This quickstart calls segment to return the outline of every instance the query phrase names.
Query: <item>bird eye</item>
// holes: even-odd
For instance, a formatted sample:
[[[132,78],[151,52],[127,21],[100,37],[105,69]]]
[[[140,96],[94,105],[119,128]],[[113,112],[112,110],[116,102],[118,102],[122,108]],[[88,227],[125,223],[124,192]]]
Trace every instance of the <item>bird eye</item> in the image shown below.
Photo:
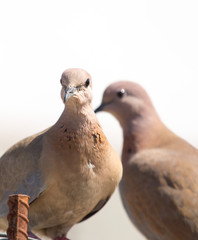
[[[121,89],[121,90],[117,92],[117,96],[120,98],[122,98],[125,93],[125,89]]]
[[[85,87],[88,87],[90,83],[90,79],[88,78],[85,83]]]

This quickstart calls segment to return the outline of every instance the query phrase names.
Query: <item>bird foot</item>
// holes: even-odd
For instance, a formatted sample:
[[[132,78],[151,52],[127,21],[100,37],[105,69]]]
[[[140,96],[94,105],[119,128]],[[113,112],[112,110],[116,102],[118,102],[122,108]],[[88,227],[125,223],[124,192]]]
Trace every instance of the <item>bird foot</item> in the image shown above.
[[[28,237],[38,240],[42,240],[36,236],[36,235],[31,232],[28,232]]]

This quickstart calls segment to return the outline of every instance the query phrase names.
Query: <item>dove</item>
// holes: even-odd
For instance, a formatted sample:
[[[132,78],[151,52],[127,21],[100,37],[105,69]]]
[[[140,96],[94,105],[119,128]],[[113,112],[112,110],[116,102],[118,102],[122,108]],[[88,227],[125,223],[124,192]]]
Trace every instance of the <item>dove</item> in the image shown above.
[[[113,115],[119,122],[123,131],[123,146],[122,153],[123,175],[119,188],[123,205],[131,221],[146,238],[152,240],[198,240],[198,150],[194,147],[167,128],[160,118],[154,107],[150,98],[145,90],[138,83],[127,81],[119,81],[108,86],[104,92],[102,102],[95,112],[104,111]]]
[[[32,136],[28,137],[12,146],[0,159],[0,229],[5,230],[7,226],[6,216],[8,211],[7,202],[8,196],[12,194],[25,194],[30,196],[29,221],[29,230],[40,237],[46,236],[51,239],[58,240],[62,240],[67,239],[67,233],[73,225],[90,217],[102,208],[111,196],[116,188],[122,176],[122,165],[119,157],[108,141],[96,116],[92,107],[92,78],[84,69],[72,68],[64,71],[61,77],[61,97],[64,104],[64,110],[57,122],[52,126],[43,131]]]

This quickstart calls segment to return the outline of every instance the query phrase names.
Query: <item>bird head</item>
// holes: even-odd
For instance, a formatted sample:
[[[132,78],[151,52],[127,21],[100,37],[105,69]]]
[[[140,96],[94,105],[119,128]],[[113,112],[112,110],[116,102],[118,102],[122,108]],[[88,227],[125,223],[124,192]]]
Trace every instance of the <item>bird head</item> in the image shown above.
[[[92,79],[90,75],[85,70],[76,68],[71,68],[63,72],[60,82],[62,86],[61,93],[61,97],[65,105],[70,104],[81,105],[79,106],[84,105],[91,102],[92,100]]]
[[[115,116],[117,118],[121,125],[122,125],[130,120],[137,119],[137,116],[138,117],[142,116],[145,111],[149,108],[153,108],[152,105],[151,101],[148,95],[144,89],[139,85],[137,83],[126,81],[120,81],[112,84],[108,86],[104,92],[101,105],[95,110],[95,112],[104,111],[108,112]]]

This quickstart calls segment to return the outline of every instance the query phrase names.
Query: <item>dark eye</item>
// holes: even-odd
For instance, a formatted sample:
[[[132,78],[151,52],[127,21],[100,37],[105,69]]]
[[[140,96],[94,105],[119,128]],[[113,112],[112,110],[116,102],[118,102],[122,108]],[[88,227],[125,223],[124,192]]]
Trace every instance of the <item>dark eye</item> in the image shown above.
[[[125,93],[125,89],[121,89],[121,90],[117,92],[117,96],[120,98],[122,98]]]
[[[88,87],[90,83],[90,79],[88,78],[85,83],[85,87]]]
[[[62,77],[60,80],[61,86],[62,84]]]

